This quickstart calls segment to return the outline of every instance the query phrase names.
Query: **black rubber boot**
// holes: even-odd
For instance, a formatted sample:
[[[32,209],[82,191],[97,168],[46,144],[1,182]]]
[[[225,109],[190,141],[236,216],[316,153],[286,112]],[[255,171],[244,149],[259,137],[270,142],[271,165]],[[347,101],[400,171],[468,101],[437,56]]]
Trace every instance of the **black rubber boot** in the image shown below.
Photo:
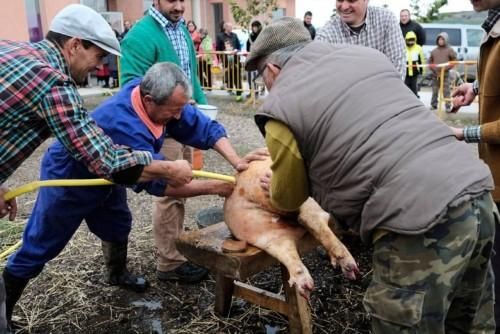
[[[144,277],[130,273],[126,267],[127,257],[127,242],[121,243],[114,243],[102,241],[102,246],[104,258],[104,262],[106,267],[106,279],[109,284],[114,285],[118,285],[124,288],[137,292],[144,292],[149,285]]]
[[[5,287],[5,310],[7,323],[9,328],[12,328],[12,324],[11,321],[14,307],[21,296],[23,292],[29,281],[28,279],[19,278],[11,274],[5,269],[2,276],[4,281]],[[9,332],[9,330],[6,331]]]
[[[8,329],[8,324],[7,322],[5,300],[6,298],[5,293],[5,289],[4,285],[3,278],[4,277],[0,276],[0,334],[6,334]]]

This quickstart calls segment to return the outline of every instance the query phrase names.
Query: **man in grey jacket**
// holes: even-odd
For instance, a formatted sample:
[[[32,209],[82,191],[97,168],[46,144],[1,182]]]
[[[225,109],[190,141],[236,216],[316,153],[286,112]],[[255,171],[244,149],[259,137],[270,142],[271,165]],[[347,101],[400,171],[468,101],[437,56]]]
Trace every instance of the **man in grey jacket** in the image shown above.
[[[372,320],[373,333],[443,333],[452,331],[494,333],[491,257],[495,219],[498,215],[490,194],[494,182],[487,166],[455,139],[451,130],[428,111],[424,105],[405,86],[391,62],[381,52],[365,47],[311,42],[309,33],[298,19],[284,18],[274,22],[263,30],[254,44],[246,65],[246,70],[258,70],[270,92],[255,120],[264,135],[273,161],[271,178],[260,180],[264,189],[268,189],[272,204],[283,211],[295,211],[310,195],[343,226],[360,234],[362,241],[374,245],[372,281],[365,294],[364,305]]]

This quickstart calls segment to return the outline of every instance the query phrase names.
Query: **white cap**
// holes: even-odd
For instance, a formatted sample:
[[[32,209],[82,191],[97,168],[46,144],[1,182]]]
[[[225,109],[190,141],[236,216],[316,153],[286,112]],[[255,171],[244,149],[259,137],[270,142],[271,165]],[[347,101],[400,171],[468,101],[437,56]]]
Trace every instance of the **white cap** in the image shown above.
[[[121,56],[121,52],[120,45],[113,30],[106,20],[98,13],[89,7],[78,4],[72,4],[62,9],[54,18],[51,23],[49,30],[58,33],[71,37],[75,37],[80,39],[89,41],[109,53],[119,56]]]

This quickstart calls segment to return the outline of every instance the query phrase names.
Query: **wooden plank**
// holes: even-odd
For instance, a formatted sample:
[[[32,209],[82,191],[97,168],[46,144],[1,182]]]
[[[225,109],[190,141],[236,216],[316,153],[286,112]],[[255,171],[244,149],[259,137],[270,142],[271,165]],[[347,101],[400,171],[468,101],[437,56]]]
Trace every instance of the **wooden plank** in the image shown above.
[[[215,300],[215,304],[214,308],[216,313],[225,317],[229,314],[234,288],[234,280],[231,278],[229,278],[218,272],[216,275]]]
[[[282,280],[289,312],[288,315],[290,334],[312,334],[312,319],[309,305],[307,300],[300,295],[295,287],[290,287],[288,283],[289,277],[288,270],[281,264]]]
[[[252,303],[280,313],[286,315],[288,314],[288,306],[283,296],[249,285],[235,280],[234,285],[234,289],[233,296],[241,298]]]

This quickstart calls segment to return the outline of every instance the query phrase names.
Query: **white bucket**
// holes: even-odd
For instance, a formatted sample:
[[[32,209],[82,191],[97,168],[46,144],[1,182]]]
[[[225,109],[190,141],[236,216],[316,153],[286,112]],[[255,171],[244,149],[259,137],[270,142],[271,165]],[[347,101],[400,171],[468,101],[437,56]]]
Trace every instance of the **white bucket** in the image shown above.
[[[215,120],[217,115],[218,109],[216,106],[210,105],[197,105],[197,107],[198,109],[212,120]]]

